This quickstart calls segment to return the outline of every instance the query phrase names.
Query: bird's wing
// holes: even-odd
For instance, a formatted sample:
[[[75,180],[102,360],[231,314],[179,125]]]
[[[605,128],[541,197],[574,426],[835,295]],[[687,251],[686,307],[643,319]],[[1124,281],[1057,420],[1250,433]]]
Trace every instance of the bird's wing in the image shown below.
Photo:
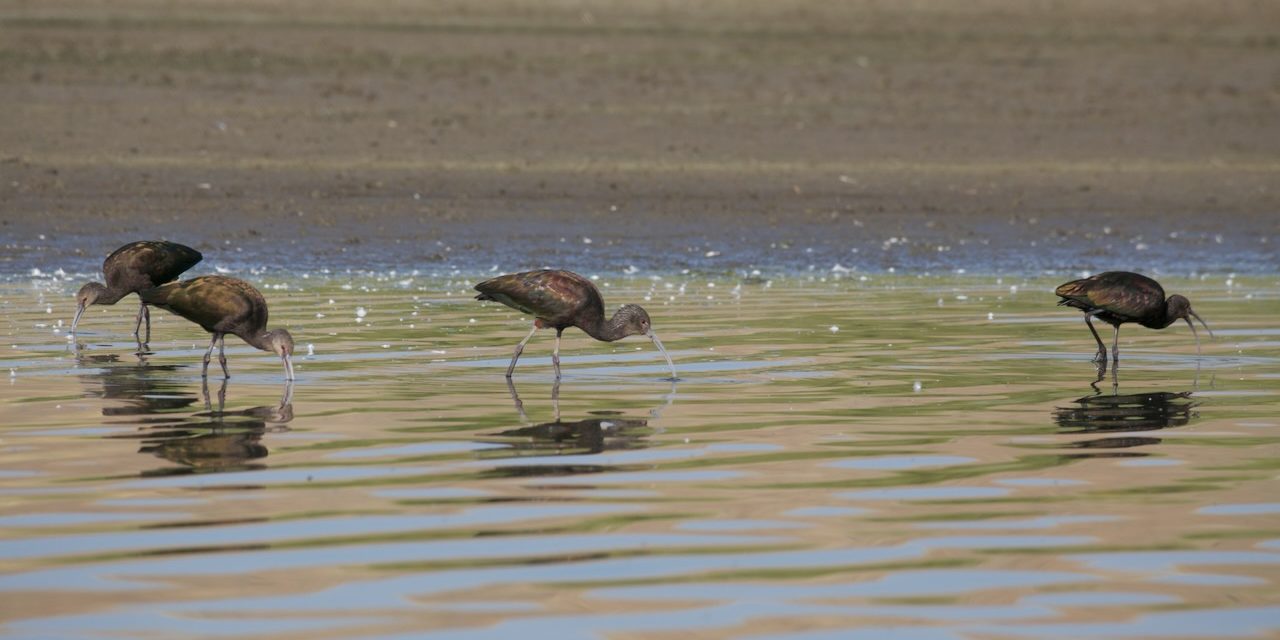
[[[1155,281],[1139,274],[1124,272],[1105,272],[1087,278],[1066,283],[1058,287],[1055,291],[1068,305],[1072,301],[1085,304],[1092,309],[1101,309],[1120,316],[1135,318],[1142,317],[1164,304],[1165,298],[1163,288]]]
[[[248,284],[236,279],[219,276],[206,276],[167,284],[142,292],[143,300],[149,304],[165,309],[198,324],[209,331],[221,331],[246,320],[265,328],[267,311],[265,303],[255,305],[255,299],[261,302],[261,295]]]
[[[571,272],[550,270],[540,270],[500,276],[477,284],[475,289],[482,294],[477,299],[497,301],[527,314],[554,322],[558,319],[572,315],[583,306],[594,307],[603,315],[603,300],[598,290],[590,280]]]
[[[149,278],[154,286],[172,281],[202,259],[202,254],[196,250],[181,244],[164,241],[139,241],[122,246],[107,257],[104,261],[103,269],[109,285],[113,284],[112,280],[120,278],[130,271],[135,272]]]

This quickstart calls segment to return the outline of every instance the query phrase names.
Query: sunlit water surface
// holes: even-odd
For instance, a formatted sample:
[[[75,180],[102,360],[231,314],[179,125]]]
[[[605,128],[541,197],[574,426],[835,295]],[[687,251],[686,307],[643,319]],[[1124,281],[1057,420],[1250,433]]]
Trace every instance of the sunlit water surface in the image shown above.
[[[1121,369],[1094,387],[1093,342],[1076,312],[1054,307],[1051,289],[1059,278],[763,277],[623,274],[599,280],[611,308],[625,300],[646,304],[681,378],[667,382],[665,364],[642,337],[606,345],[566,332],[563,383],[552,385],[549,332],[530,343],[510,389],[502,372],[529,319],[470,297],[470,279],[240,275],[268,294],[273,325],[286,325],[298,339],[297,384],[285,388],[278,360],[228,339],[232,380],[202,387],[198,364],[207,340],[198,328],[158,310],[149,354],[137,355],[130,335],[135,298],[87,312],[78,352],[65,337],[77,277],[41,274],[0,284],[0,410],[0,618],[9,637],[167,637],[171,636],[540,638],[673,637],[911,638],[1244,637],[1280,634],[1280,496],[1275,489],[1280,456],[1280,284],[1275,277],[1168,279],[1169,289],[1186,294],[1218,333],[1199,361],[1187,327],[1123,330]]]

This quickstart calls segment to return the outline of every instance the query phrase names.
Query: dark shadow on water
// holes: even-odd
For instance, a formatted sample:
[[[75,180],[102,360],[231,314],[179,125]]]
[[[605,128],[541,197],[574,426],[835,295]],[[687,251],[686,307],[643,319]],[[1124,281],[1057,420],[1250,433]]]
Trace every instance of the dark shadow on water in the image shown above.
[[[599,454],[606,452],[644,449],[650,446],[648,438],[659,431],[649,426],[649,421],[674,402],[675,384],[664,398],[664,403],[649,411],[646,417],[625,416],[621,411],[603,410],[589,411],[587,417],[576,420],[563,420],[560,411],[560,385],[558,381],[552,386],[551,401],[554,416],[552,422],[531,423],[524,409],[524,405],[512,381],[508,379],[508,388],[517,413],[526,425],[489,434],[507,448],[493,450],[484,454],[487,459]],[[627,469],[620,465],[577,464],[502,465],[490,473],[505,477],[575,475]]]
[[[1192,398],[1192,391],[1176,392],[1155,391],[1135,394],[1096,394],[1071,401],[1071,405],[1054,409],[1053,418],[1060,433],[1102,435],[1106,437],[1078,441],[1071,444],[1072,448],[1091,450],[1083,456],[1091,457],[1120,455],[1116,450],[1159,444],[1163,440],[1159,437],[1120,435],[1130,433],[1156,431],[1184,426],[1199,416],[1194,410],[1200,403]],[[1128,456],[1145,455],[1128,452]]]
[[[176,365],[154,365],[147,362],[146,354],[134,354],[135,361],[123,361],[119,355],[78,355],[81,364],[93,365],[93,372],[81,376],[92,387],[89,395],[124,403],[119,405],[102,407],[103,416],[121,419],[113,423],[137,425],[136,431],[124,435],[114,434],[107,438],[141,440],[140,452],[178,464],[143,472],[144,477],[258,469],[267,467],[257,461],[267,457],[268,449],[261,442],[266,432],[287,430],[286,424],[293,420],[292,383],[285,384],[280,403],[235,410],[226,410],[227,380],[222,380],[216,394],[216,409],[210,395],[207,380],[202,381],[201,396],[187,390],[187,384],[169,377],[180,368]],[[191,412],[192,407],[203,397],[203,411]]]

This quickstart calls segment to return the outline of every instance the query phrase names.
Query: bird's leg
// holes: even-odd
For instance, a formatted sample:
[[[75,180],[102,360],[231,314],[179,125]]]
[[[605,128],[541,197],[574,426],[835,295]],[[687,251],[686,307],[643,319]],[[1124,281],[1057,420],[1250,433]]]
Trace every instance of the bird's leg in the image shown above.
[[[1090,313],[1085,315],[1086,323],[1098,345],[1098,352],[1092,361],[1102,363],[1104,367],[1107,359],[1107,352],[1104,344],[1092,323],[1092,319],[1094,314]]]
[[[561,376],[559,353],[561,340],[562,330],[557,328],[557,330],[552,359],[556,380],[559,381]]]
[[[150,324],[150,319],[149,306],[144,303],[142,306],[142,310],[145,323],[145,338],[142,342],[145,344],[149,343],[151,333]]]
[[[1118,344],[1119,324],[1114,327],[1113,345],[1112,348],[1112,357],[1114,365],[1114,368],[1118,368]]]
[[[225,354],[225,333],[219,338],[219,362],[224,373],[224,378],[230,378],[227,364],[227,360]]]
[[[511,378],[513,374],[516,364],[526,344],[533,336],[540,327],[539,322],[535,319],[531,330],[527,336],[515,347],[514,353],[506,374],[506,378]]]
[[[218,340],[218,334],[214,332],[209,348],[203,358],[202,377],[207,379],[207,370],[211,360],[212,354]]]
[[[146,303],[141,301],[135,321],[135,329],[133,335],[137,338],[140,334],[140,330],[142,325],[145,309],[146,311]]]

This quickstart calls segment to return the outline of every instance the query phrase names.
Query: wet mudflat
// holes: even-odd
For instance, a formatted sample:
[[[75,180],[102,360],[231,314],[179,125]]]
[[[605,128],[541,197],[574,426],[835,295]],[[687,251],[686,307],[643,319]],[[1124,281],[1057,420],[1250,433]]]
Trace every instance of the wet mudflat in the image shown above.
[[[510,388],[501,374],[528,321],[507,308],[471,301],[470,285],[484,274],[364,275],[245,273],[271,300],[272,317],[299,338],[298,382],[286,387],[275,358],[228,340],[232,380],[201,385],[198,362],[207,340],[198,328],[158,311],[148,354],[134,354],[131,306],[95,307],[85,316],[79,351],[62,334],[81,274],[11,278],[0,287],[5,344],[0,349],[0,613],[9,637],[244,635],[259,637],[883,637],[890,629],[906,638],[1264,636],[1279,630],[1280,506],[1274,491],[1280,448],[1280,286],[1273,275],[1160,280],[1189,297],[1218,334],[1198,362],[1188,329],[1123,330],[1119,376],[1094,383],[1093,344],[1077,313],[1052,306],[1051,287],[1064,279],[838,273],[712,276],[643,272],[599,277],[608,304],[644,303],[681,374],[680,382],[664,382],[665,364],[643,338],[606,345],[567,332],[562,383],[551,379],[549,332],[530,343]]]

